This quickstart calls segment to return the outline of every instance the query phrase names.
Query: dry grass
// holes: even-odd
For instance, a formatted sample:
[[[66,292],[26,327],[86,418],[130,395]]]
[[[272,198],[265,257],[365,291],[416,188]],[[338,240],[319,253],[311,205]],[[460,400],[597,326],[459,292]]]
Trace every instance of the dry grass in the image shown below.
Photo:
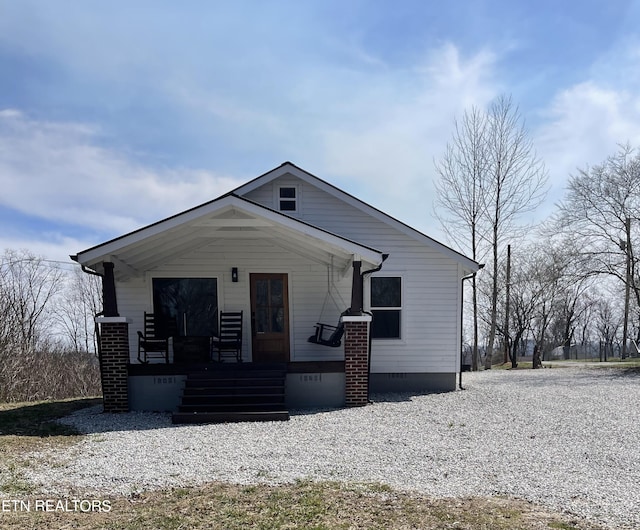
[[[535,529],[595,530],[601,527],[560,514],[555,514],[523,501],[503,498],[433,499],[422,495],[399,492],[380,484],[346,484],[330,482],[317,483],[309,481],[277,486],[212,483],[197,487],[148,492],[131,498],[108,496],[103,498],[87,497],[79,493],[76,499],[101,501],[100,510],[85,512],[89,505],[86,501],[74,510],[73,498],[60,499],[39,495],[22,475],[22,469],[30,464],[25,457],[26,453],[48,447],[64,447],[81,439],[81,435],[68,428],[50,421],[79,408],[96,404],[98,399],[28,404],[0,404],[0,488],[5,493],[0,502],[0,528],[12,530],[38,529],[111,529],[115,530],[164,529],[410,529],[524,530]],[[36,510],[36,504],[47,500],[54,501],[49,506],[52,511]],[[14,506],[13,501],[23,502]]]
[[[120,498],[100,499],[109,501],[110,512],[35,512],[35,497],[23,498],[31,503],[31,511],[0,513],[1,528],[15,530],[53,528],[133,530],[148,529],[334,529],[464,529],[472,530],[593,529],[598,527],[560,515],[549,513],[525,502],[500,498],[452,499],[436,500],[421,496],[392,491],[383,486],[328,483],[299,482],[291,485],[273,486],[244,486],[224,484],[210,484],[199,487],[147,493],[131,499]]]
[[[56,401],[16,403],[0,403],[0,453],[3,457],[0,461],[0,491],[16,494],[31,493],[34,488],[24,479],[23,468],[32,464],[25,456],[31,452],[53,447],[62,448],[81,439],[81,435],[73,429],[53,421],[67,415],[76,410],[101,403],[101,398],[90,398]]]

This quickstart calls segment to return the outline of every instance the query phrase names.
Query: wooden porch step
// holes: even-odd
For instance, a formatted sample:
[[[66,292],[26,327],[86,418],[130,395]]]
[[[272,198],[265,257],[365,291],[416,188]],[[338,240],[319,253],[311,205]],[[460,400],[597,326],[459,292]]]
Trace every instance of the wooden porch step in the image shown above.
[[[213,423],[270,421],[286,421],[290,420],[288,411],[280,411],[226,412],[178,412],[173,414],[173,424],[190,424]]]
[[[267,369],[263,367],[248,367],[244,365],[239,367],[226,367],[222,370],[204,370],[188,374],[184,387],[181,404],[173,415],[173,423],[208,423],[232,421],[262,421],[289,420],[289,415],[285,403],[285,389],[286,373],[284,369]]]
[[[214,379],[218,380],[233,379],[259,379],[271,377],[274,378],[280,378],[285,376],[286,372],[285,370],[280,370],[254,369],[250,370],[234,369],[227,369],[225,370],[217,370],[197,372],[189,374],[190,379],[195,380],[203,380]]]
[[[232,402],[235,404],[261,404],[264,402],[279,403],[283,404],[285,399],[284,391],[279,394],[234,394],[183,396],[182,402],[182,406],[224,405]]]
[[[258,412],[284,410],[285,408],[284,402],[270,402],[256,403],[258,402],[246,403],[231,402],[216,404],[190,404],[180,405],[178,408],[178,412],[225,412],[234,411],[249,412],[254,411]]]
[[[235,386],[227,385],[225,386],[185,386],[183,396],[208,396],[231,395],[239,395],[256,393],[265,394],[279,394],[283,392],[283,385],[255,386]]]
[[[212,378],[210,379],[187,379],[185,382],[185,388],[209,388],[214,387],[218,388],[235,387],[253,387],[280,386],[284,385],[285,378],[249,378],[229,379],[231,378],[219,379]]]

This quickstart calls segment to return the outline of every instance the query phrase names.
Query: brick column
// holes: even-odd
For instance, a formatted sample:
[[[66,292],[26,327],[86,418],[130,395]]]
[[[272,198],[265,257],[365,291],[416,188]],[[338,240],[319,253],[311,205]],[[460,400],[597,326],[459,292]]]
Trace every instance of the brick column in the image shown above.
[[[344,349],[345,355],[345,378],[346,382],[345,395],[345,404],[349,407],[366,405],[368,401],[369,367],[369,347],[368,328],[371,321],[371,316],[367,315],[347,316],[341,317],[345,327]]]
[[[104,412],[128,412],[129,408],[128,401],[128,376],[127,367],[130,357],[129,351],[128,320],[122,317],[99,317],[95,320],[99,323],[101,330],[100,336],[101,350],[100,366],[103,396]]]

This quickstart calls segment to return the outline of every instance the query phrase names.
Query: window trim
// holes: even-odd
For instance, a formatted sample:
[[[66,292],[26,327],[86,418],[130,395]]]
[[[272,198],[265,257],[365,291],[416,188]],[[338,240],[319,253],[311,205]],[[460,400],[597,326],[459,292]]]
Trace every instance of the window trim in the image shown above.
[[[277,186],[274,190],[274,194],[275,208],[276,210],[285,214],[292,214],[299,213],[300,209],[300,187],[296,184],[282,184]],[[293,189],[295,196],[291,198],[287,197],[281,197],[281,189]],[[280,201],[286,201],[294,204],[294,209],[283,209]]]
[[[365,291],[366,303],[369,310],[371,312],[378,310],[395,310],[399,311],[400,320],[399,327],[400,337],[386,337],[371,338],[375,341],[395,341],[399,343],[405,343],[405,325],[406,319],[404,314],[405,310],[405,278],[403,273],[388,271],[387,272],[373,275],[368,279],[368,285]],[[400,306],[372,306],[371,293],[371,282],[373,278],[400,278]]]

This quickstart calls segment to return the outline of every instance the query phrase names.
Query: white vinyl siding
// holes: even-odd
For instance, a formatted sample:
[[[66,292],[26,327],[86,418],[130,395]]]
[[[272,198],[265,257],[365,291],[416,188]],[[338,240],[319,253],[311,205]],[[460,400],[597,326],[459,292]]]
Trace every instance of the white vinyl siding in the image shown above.
[[[327,267],[279,247],[270,240],[225,240],[223,249],[216,245],[205,246],[176,260],[158,267],[144,276],[131,279],[118,285],[119,313],[131,318],[130,331],[131,359],[134,363],[137,351],[137,338],[136,331],[142,329],[143,311],[152,311],[151,277],[218,277],[218,302],[221,310],[244,310],[243,337],[243,359],[250,360],[251,341],[249,275],[253,273],[288,273],[291,346],[291,361],[343,360],[343,347],[334,348],[308,343],[306,339],[314,333],[314,325],[318,321],[324,300],[327,296]],[[338,302],[350,300],[351,276],[342,277],[341,271],[334,271],[334,282],[339,295],[333,292],[333,296]],[[335,325],[341,313],[346,307],[339,310],[330,300],[326,305],[323,317],[324,322]],[[239,282],[232,282],[231,267],[238,267]]]
[[[459,307],[461,269],[456,261],[437,249],[430,247],[329,193],[291,175],[285,175],[247,193],[246,198],[271,207],[274,190],[280,186],[297,184],[304,197],[304,207],[297,213],[297,218],[391,255],[379,274],[391,275],[402,272],[404,296],[402,312],[403,324],[402,339],[392,341],[376,340],[372,349],[372,373],[453,372],[458,370],[460,324]],[[368,277],[365,281],[365,292],[369,290]]]

